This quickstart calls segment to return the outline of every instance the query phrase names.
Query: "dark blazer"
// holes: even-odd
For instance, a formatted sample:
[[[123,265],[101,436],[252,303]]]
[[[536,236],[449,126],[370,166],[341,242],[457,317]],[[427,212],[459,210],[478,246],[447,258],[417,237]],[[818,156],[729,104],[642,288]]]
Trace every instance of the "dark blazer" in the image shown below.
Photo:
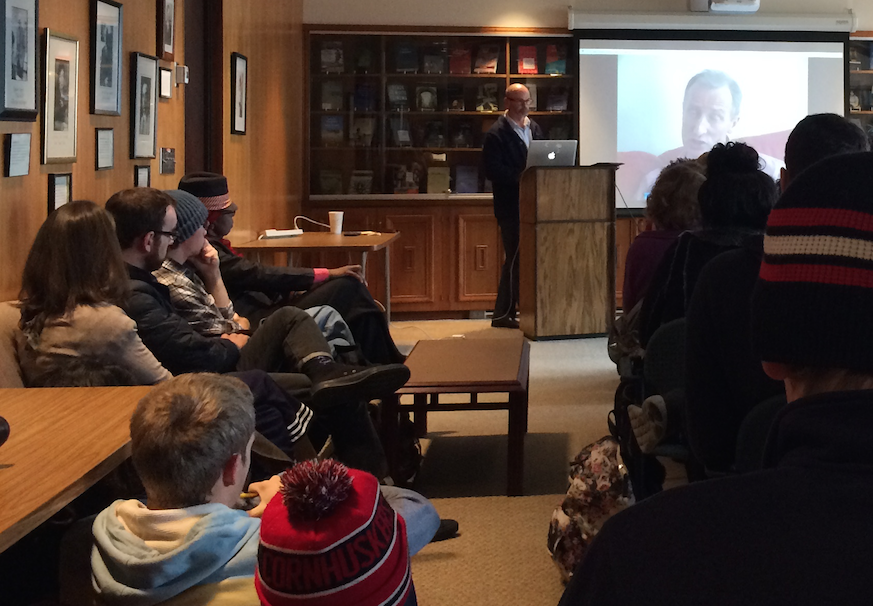
[[[511,122],[505,116],[501,116],[485,135],[483,146],[483,160],[485,176],[492,182],[495,214],[498,220],[513,219],[518,220],[519,198],[519,179],[526,166],[528,149],[513,129]],[[542,129],[531,119],[531,129],[532,139],[544,139]]]
[[[221,373],[234,370],[240,355],[239,349],[230,341],[216,337],[205,337],[193,330],[186,320],[179,315],[172,306],[168,288],[158,282],[150,273],[136,267],[128,265],[131,293],[123,306],[124,312],[136,322],[139,336],[158,361],[174,375],[191,372],[212,372]]]

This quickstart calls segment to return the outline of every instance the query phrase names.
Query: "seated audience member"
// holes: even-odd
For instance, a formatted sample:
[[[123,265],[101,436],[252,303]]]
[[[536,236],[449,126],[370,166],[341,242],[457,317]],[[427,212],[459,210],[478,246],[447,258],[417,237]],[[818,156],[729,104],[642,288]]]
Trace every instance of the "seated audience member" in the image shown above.
[[[205,337],[196,332],[172,305],[168,290],[150,272],[160,268],[173,241],[185,242],[197,231],[203,232],[203,224],[192,220],[186,213],[195,212],[189,205],[182,207],[181,231],[177,232],[176,202],[164,192],[148,188],[137,188],[115,193],[105,205],[116,221],[116,230],[131,281],[131,293],[123,308],[135,320],[144,343],[169,370],[176,374],[199,371],[222,372],[257,369],[273,372],[300,371],[312,380],[311,399],[314,407],[319,408],[345,402],[372,399],[393,392],[408,380],[410,370],[401,364],[359,368],[336,363],[329,354],[330,349],[319,328],[308,314],[296,308],[286,307],[272,314],[250,337],[240,333],[224,333],[219,337]],[[213,274],[220,280],[220,271]]]
[[[199,197],[209,211],[208,240],[218,253],[221,273],[229,295],[240,315],[249,319],[253,325],[285,305],[292,305],[304,309],[324,305],[336,309],[348,325],[365,358],[371,363],[382,364],[403,362],[404,357],[397,349],[390,334],[386,318],[363,283],[363,277],[359,264],[330,269],[321,268],[311,269],[267,266],[246,260],[233,249],[226,237],[233,227],[237,205],[230,198],[226,177],[213,173],[190,173],[180,180],[178,188]]]
[[[157,387],[140,401],[130,421],[132,461],[146,489],[147,501],[116,501],[98,515],[93,526],[92,579],[100,603],[111,605],[140,604],[252,604],[258,601],[253,577],[256,568],[261,513],[282,488],[279,476],[249,486],[248,491],[256,493],[261,503],[248,512],[237,509],[249,466],[255,429],[251,394],[244,384],[231,377],[212,374],[192,374],[173,378]],[[384,499],[419,536],[418,549],[428,542],[440,520],[434,510],[420,495],[399,488],[382,487]],[[352,472],[358,490],[378,483],[364,472]],[[396,559],[406,560],[413,552],[392,553]],[[348,528],[337,520],[338,533]],[[321,524],[325,532],[331,531],[327,524]]]
[[[767,377],[751,350],[751,321],[749,303],[763,257],[763,238],[755,238],[742,248],[719,255],[708,264],[701,273],[687,312],[686,401],[686,423],[690,444],[696,456],[710,470],[724,472],[733,468],[738,432],[745,417],[756,405],[773,396],[784,393],[783,383]],[[812,164],[826,157],[869,150],[869,144],[863,131],[843,117],[833,114],[815,114],[801,120],[789,136],[785,150],[785,166],[781,175],[780,186],[784,192],[793,179]]]
[[[663,324],[684,316],[699,273],[706,263],[718,254],[741,246],[750,238],[761,233],[777,196],[776,183],[759,168],[759,157],[754,149],[742,143],[716,144],[707,157],[706,181],[700,186],[698,197],[703,229],[682,234],[670,251],[665,254],[651,283],[641,310],[641,344],[645,347],[655,330]]]
[[[285,606],[289,604],[308,603],[323,605],[412,606],[417,604],[407,548],[407,526],[380,495],[378,483],[372,475],[346,468],[332,460],[316,464],[309,462],[301,463],[281,475],[281,493],[271,500],[264,511],[261,529],[255,585],[262,604],[266,606]]]
[[[825,158],[794,177],[768,219],[763,260],[751,302],[752,344],[769,377],[784,381],[788,404],[777,417],[769,435],[762,471],[697,483],[665,491],[614,516],[605,523],[565,591],[560,604],[773,604],[863,604],[871,599],[867,573],[873,563],[873,533],[869,521],[873,498],[870,470],[873,448],[868,433],[873,421],[873,323],[869,311],[873,303],[869,249],[873,219],[873,153],[865,152]]]
[[[700,215],[698,204],[698,192],[705,179],[705,167],[696,160],[682,159],[673,162],[662,170],[646,202],[646,215],[653,229],[642,232],[635,238],[627,253],[622,298],[625,312],[632,310],[645,294],[661,259],[678,238],[681,233],[699,227]]]
[[[51,213],[38,231],[25,264],[20,297],[22,338],[18,344],[18,354],[25,385],[39,386],[47,380],[46,370],[72,357],[88,357],[100,363],[119,367],[132,376],[132,384],[153,384],[170,378],[170,374],[140,340],[135,322],[121,309],[129,295],[128,278],[111,218],[104,209],[89,201],[74,201]]]

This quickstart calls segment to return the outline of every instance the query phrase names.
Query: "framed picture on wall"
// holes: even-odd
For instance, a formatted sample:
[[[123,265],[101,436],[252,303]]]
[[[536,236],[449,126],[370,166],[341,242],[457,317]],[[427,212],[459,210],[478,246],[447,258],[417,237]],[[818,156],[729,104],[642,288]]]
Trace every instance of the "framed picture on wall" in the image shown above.
[[[235,52],[231,54],[231,80],[233,83],[233,87],[231,91],[231,134],[246,134],[247,96],[247,58],[243,55]]]
[[[123,8],[121,4],[112,0],[92,0],[90,74],[91,114],[121,115],[122,49],[122,40]]]
[[[9,177],[25,176],[29,174],[31,147],[31,142],[32,138],[31,133],[15,133],[4,135],[4,149],[5,153],[4,176]]]
[[[174,57],[175,35],[175,0],[157,0],[157,54],[159,58],[168,61],[172,61]]]
[[[134,166],[134,187],[150,187],[150,166]]]
[[[48,174],[48,210],[49,214],[58,208],[72,201],[72,173],[64,173],[60,174]]]
[[[161,67],[159,69],[159,97],[163,99],[170,99],[172,96],[172,70]]]
[[[158,61],[156,57],[134,52],[131,56],[131,92],[130,97],[131,119],[130,131],[131,149],[131,158],[156,158],[156,146],[158,83]]]
[[[43,164],[76,162],[78,90],[78,59],[79,41],[75,38],[45,28],[45,62],[43,129]]]
[[[39,67],[38,0],[0,0],[2,7],[2,27],[4,52],[0,54],[4,58],[2,86],[0,93],[0,120],[36,121],[39,105]]]
[[[114,168],[114,129],[110,128],[95,128],[95,170],[106,170]]]

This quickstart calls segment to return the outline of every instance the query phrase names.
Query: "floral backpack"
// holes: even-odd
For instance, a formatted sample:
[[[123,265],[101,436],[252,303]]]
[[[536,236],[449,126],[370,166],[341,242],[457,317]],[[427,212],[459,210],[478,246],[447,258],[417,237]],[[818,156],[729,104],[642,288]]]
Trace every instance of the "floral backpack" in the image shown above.
[[[582,449],[570,464],[569,487],[563,502],[553,511],[548,534],[548,548],[565,582],[569,580],[577,566],[583,559],[589,545],[607,519],[634,502],[624,465],[620,462],[618,442],[612,436],[606,436]]]

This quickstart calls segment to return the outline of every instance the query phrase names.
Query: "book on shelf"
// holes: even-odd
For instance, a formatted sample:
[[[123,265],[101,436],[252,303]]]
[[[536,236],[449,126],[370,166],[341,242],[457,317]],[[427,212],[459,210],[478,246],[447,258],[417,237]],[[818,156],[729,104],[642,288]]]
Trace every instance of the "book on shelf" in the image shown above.
[[[431,121],[427,123],[424,144],[425,147],[434,148],[444,148],[446,145],[444,130],[444,124],[440,121]]]
[[[529,108],[530,111],[537,111],[537,86],[534,84],[525,84],[529,91],[531,102]]]
[[[451,132],[450,145],[457,148],[469,148],[473,147],[473,135],[472,126],[469,121],[462,121],[453,128]]]
[[[538,74],[537,61],[537,46],[519,46],[517,50],[518,56],[518,74]]]
[[[350,138],[352,145],[362,147],[368,147],[372,146],[376,120],[372,117],[365,117],[361,118],[355,118],[350,134]]]
[[[562,75],[566,73],[566,47],[563,45],[550,44],[546,46],[546,59],[545,74],[557,74]]]
[[[390,119],[390,124],[393,142],[396,147],[404,147],[411,146],[412,141],[410,135],[409,125],[408,121],[398,117],[394,117]]]
[[[557,124],[551,126],[548,130],[548,138],[552,140],[566,140],[570,138],[570,130],[569,125],[565,124]]]
[[[335,80],[327,80],[322,82],[321,91],[321,109],[327,111],[339,111],[343,110],[343,87],[342,82]]]
[[[546,111],[566,111],[568,107],[569,93],[568,89],[565,87],[552,87],[548,93]]]
[[[452,74],[471,74],[471,49],[467,46],[459,46],[452,49],[449,58],[449,72]]]
[[[321,142],[323,146],[333,146],[342,145],[344,141],[344,117],[341,115],[323,115],[321,118]]]
[[[340,170],[330,169],[324,169],[319,171],[319,189],[322,195],[338,195],[343,193],[343,182],[342,173]]]
[[[447,166],[432,166],[427,169],[427,193],[450,193],[451,186],[450,179],[450,168]]]
[[[364,195],[372,194],[373,170],[354,170],[352,173],[349,184],[348,194]]]
[[[423,57],[423,72],[431,74],[442,74],[445,70],[445,57],[441,54],[425,54]]]
[[[465,111],[465,93],[463,85],[457,84],[448,84],[446,91],[446,109],[449,111]]]
[[[399,42],[396,47],[395,52],[395,70],[399,73],[413,73],[418,71],[418,55],[416,46],[410,42]]]
[[[409,103],[405,85],[397,83],[389,83],[387,86],[387,90],[389,105],[392,110],[409,110]]]
[[[499,111],[497,95],[498,95],[498,87],[496,83],[485,83],[478,86],[476,111],[485,112]]]
[[[376,107],[376,101],[377,93],[375,84],[368,82],[361,82],[356,85],[354,95],[354,111],[375,111]]]
[[[474,68],[473,69],[474,73],[489,74],[496,74],[499,54],[499,46],[490,44],[483,44],[478,47]]]
[[[344,69],[343,48],[342,41],[323,41],[321,47],[320,59],[322,72],[327,73],[343,73]]]
[[[374,69],[373,53],[370,48],[363,47],[363,48],[358,49],[357,56],[355,62],[355,73],[362,74],[366,74],[371,73]]]
[[[456,167],[455,193],[478,193],[478,186],[479,170],[477,166],[472,166],[460,165]]]
[[[411,169],[404,165],[396,164],[387,164],[386,169],[387,183],[391,185],[393,193],[398,194],[415,194],[419,193],[419,186],[420,178],[414,167]]]
[[[426,84],[416,87],[416,106],[419,111],[436,111],[438,106],[437,89],[436,85],[430,84]]]

